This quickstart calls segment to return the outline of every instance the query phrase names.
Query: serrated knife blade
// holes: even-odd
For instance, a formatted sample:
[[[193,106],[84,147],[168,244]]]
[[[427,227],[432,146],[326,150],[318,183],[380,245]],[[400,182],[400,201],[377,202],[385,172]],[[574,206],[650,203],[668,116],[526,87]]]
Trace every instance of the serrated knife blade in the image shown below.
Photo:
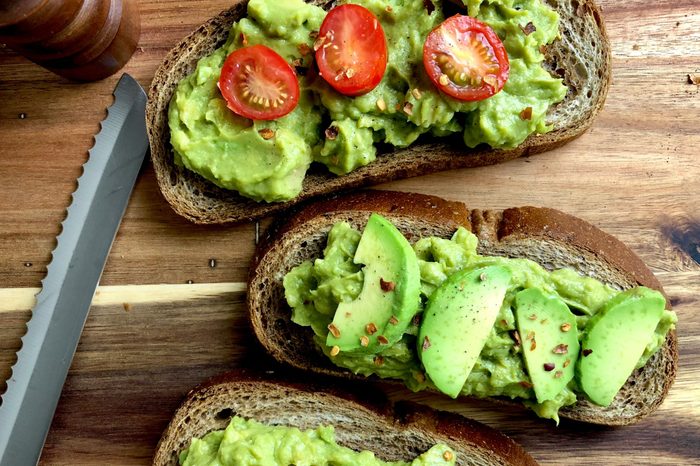
[[[39,460],[68,371],[85,323],[93,297],[111,247],[148,148],[145,120],[146,95],[140,85],[128,74],[123,74],[114,91],[114,102],[109,108],[80,176],[49,264],[19,351],[0,406],[0,466],[36,465]]]

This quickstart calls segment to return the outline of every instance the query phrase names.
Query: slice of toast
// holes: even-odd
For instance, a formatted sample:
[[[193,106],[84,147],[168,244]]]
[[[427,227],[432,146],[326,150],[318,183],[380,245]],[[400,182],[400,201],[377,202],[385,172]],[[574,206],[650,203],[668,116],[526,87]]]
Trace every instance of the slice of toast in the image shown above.
[[[298,326],[291,321],[291,310],[285,301],[282,280],[287,272],[304,261],[321,256],[326,243],[327,234],[334,222],[345,221],[361,231],[372,211],[385,215],[412,243],[424,236],[450,237],[459,226],[469,229],[479,238],[479,254],[529,258],[548,269],[569,268],[620,289],[641,285],[664,292],[661,285],[654,275],[634,253],[620,241],[583,220],[553,209],[532,207],[513,208],[502,211],[470,210],[462,203],[419,194],[369,190],[312,204],[285,221],[275,222],[264,236],[251,265],[247,300],[250,320],[256,336],[268,353],[281,362],[306,371],[346,378],[359,378],[349,371],[334,365],[317,348],[313,341],[313,332],[310,328]],[[591,423],[609,425],[624,425],[634,423],[652,412],[661,404],[674,380],[678,362],[676,334],[672,331],[659,351],[640,369],[634,372],[608,408],[599,407],[581,397],[575,405],[561,409],[559,416]]]
[[[543,135],[532,135],[516,148],[507,150],[484,148],[468,149],[462,145],[452,145],[437,141],[422,143],[380,154],[375,161],[344,176],[336,176],[321,167],[312,167],[305,178],[301,194],[293,200],[281,203],[259,203],[218,187],[193,172],[175,164],[168,124],[168,105],[179,81],[193,71],[199,59],[210,54],[225,42],[232,23],[245,15],[247,2],[243,0],[205,23],[170,51],[156,72],[149,93],[149,101],[146,110],[152,160],[159,186],[165,198],[177,213],[196,223],[225,223],[257,219],[289,208],[301,201],[363,186],[445,170],[494,164],[556,148],[580,135],[589,128],[602,107],[609,87],[611,66],[610,49],[599,9],[592,0],[545,0],[560,16],[560,39],[547,47],[545,67],[553,74],[562,77],[569,90],[564,100],[551,108],[547,120],[555,129]],[[316,5],[329,6],[332,2],[325,0],[312,0]]]
[[[213,378],[189,393],[186,399],[176,412],[160,440],[154,456],[153,466],[177,465],[179,453],[190,444],[192,438],[200,438],[208,432],[224,429],[232,416],[239,416],[266,424],[296,427],[304,430],[316,428],[320,425],[333,425],[337,443],[357,451],[370,450],[384,461],[411,460],[437,443],[445,443],[453,449],[457,456],[457,464],[531,466],[538,463],[511,439],[491,428],[455,414],[437,411],[411,403],[400,402],[393,406],[384,399],[355,391],[358,387],[350,385],[343,392],[317,382],[310,384],[295,380],[288,375],[266,374],[264,378],[257,374],[239,370]]]

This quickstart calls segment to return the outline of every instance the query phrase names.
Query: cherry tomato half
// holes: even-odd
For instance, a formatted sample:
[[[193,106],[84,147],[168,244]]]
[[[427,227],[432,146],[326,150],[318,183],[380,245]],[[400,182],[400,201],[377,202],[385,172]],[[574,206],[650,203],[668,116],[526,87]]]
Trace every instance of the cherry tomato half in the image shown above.
[[[463,101],[473,101],[482,100],[497,93],[503,88],[509,73],[509,60],[502,42],[493,29],[473,17],[461,15],[456,15],[447,19],[429,34],[424,44],[423,55],[424,66],[430,78],[438,89],[450,96]]]
[[[385,72],[387,61],[387,48],[384,32],[377,18],[367,8],[354,4],[344,4],[330,10],[322,23],[317,40],[314,45],[316,60],[320,74],[333,88],[344,95],[357,96],[369,92],[379,84]]]
[[[292,111],[297,105],[299,98],[299,85],[294,70],[281,56],[271,49],[263,45],[256,45],[236,50],[229,55],[224,63],[218,83],[218,87],[227,103],[228,108],[242,117],[258,120],[270,120],[282,117]]]

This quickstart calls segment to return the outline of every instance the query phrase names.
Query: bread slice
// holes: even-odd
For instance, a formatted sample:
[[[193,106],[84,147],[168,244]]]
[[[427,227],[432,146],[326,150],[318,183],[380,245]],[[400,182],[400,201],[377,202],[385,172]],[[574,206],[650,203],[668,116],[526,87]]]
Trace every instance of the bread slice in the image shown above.
[[[393,406],[384,399],[346,390],[341,393],[317,382],[310,384],[268,373],[264,378],[257,374],[238,370],[213,378],[189,393],[186,399],[176,412],[161,438],[154,456],[153,466],[178,465],[178,452],[189,446],[191,439],[225,427],[232,416],[237,415],[263,423],[298,427],[303,430],[316,428],[320,425],[334,425],[337,443],[357,451],[370,450],[385,461],[407,460],[417,456],[437,443],[445,443],[455,450],[459,465],[502,465],[525,466],[537,465],[536,461],[511,439],[487,426],[454,414],[434,410],[411,403],[401,402]]]
[[[641,285],[664,292],[654,275],[636,255],[620,241],[582,220],[554,209],[531,207],[510,208],[503,211],[469,210],[464,204],[424,195],[386,191],[364,191],[314,204],[298,212],[287,221],[273,224],[261,242],[251,265],[247,300],[252,328],[264,348],[278,361],[306,371],[346,378],[359,378],[349,371],[333,365],[314,345],[312,329],[291,323],[291,311],[285,301],[282,279],[289,270],[306,260],[322,256],[328,231],[335,222],[344,221],[359,229],[363,228],[371,212],[378,212],[391,220],[411,242],[428,235],[449,238],[459,225],[471,230],[479,239],[479,254],[529,258],[548,269],[568,267],[620,289]],[[633,423],[650,414],[661,404],[674,380],[678,361],[676,334],[672,331],[659,351],[640,369],[632,375],[609,407],[601,408],[582,398],[574,405],[560,410],[560,416],[590,423],[610,425],[624,425]]]
[[[558,147],[580,135],[589,128],[602,107],[609,87],[611,66],[610,49],[600,11],[592,0],[544,0],[561,15],[561,39],[547,47],[545,66],[550,72],[563,78],[569,89],[565,100],[550,109],[548,120],[555,128],[545,135],[532,135],[515,149],[497,150],[487,148],[467,149],[462,145],[449,145],[443,142],[427,142],[381,154],[371,164],[339,177],[328,172],[325,168],[312,166],[304,182],[301,194],[293,200],[282,203],[259,203],[218,187],[193,172],[174,164],[167,116],[169,103],[179,81],[193,71],[199,58],[208,55],[225,42],[231,24],[245,15],[247,1],[241,1],[202,25],[170,51],[156,72],[149,93],[149,101],[146,110],[152,160],[159,186],[165,198],[177,213],[197,223],[223,223],[257,219],[287,209],[301,201],[363,186],[450,169],[495,164],[522,156],[535,154]],[[328,6],[333,2],[326,0],[309,0],[322,6]]]

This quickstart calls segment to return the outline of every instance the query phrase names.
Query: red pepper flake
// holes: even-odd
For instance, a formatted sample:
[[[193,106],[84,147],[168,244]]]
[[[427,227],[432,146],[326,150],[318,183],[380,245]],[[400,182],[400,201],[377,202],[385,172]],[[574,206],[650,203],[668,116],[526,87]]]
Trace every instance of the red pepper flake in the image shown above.
[[[360,337],[360,342],[361,346],[366,347],[367,347],[369,343],[369,339],[368,337],[363,335],[363,336]]]
[[[399,321],[397,317],[393,315],[392,315],[390,319],[389,320],[389,324],[394,325],[398,324]]]
[[[536,348],[536,341],[534,337],[533,336],[532,341],[530,347],[530,351],[534,351]]]
[[[424,339],[422,346],[422,350],[424,351],[431,347],[431,344],[428,336],[425,336]]]
[[[554,375],[555,378],[558,378],[562,377],[563,373],[562,371],[557,371]]]
[[[332,323],[328,325],[328,329],[333,336],[335,338],[339,338],[341,334],[340,333],[339,329]]]
[[[373,361],[376,366],[382,366],[384,363],[384,359],[383,357],[378,355],[374,357]]]
[[[299,53],[303,56],[305,56],[311,54],[312,50],[312,49],[309,45],[305,43],[300,43],[302,44],[298,44],[297,49],[298,47]]]
[[[413,375],[414,379],[421,383],[425,382],[426,379],[424,374],[421,372],[414,372]]]
[[[247,46],[248,45],[248,41],[247,37],[245,33],[241,33],[240,35],[240,39],[241,43],[243,46]]]
[[[379,335],[377,338],[377,342],[378,341],[380,345],[386,345],[389,343],[388,339],[384,336],[383,335]]]
[[[586,357],[592,353],[594,351],[591,349],[583,349],[582,353],[584,357]]]
[[[528,316],[528,319],[531,320],[536,320],[537,318],[536,314],[532,314]]]
[[[414,316],[412,320],[412,324],[416,326],[419,326],[421,322],[421,316],[418,314]]]
[[[519,384],[525,388],[532,388],[533,386],[533,384],[527,381],[520,381]]]
[[[444,460],[449,462],[450,461],[453,459],[453,453],[448,450],[446,450],[442,455]]]
[[[309,37],[312,39],[316,39],[318,37],[319,31],[310,31],[309,33]]]
[[[550,372],[548,371],[552,371],[555,367],[555,364],[553,363],[544,363],[543,367],[545,371]]]
[[[528,22],[525,26],[519,25],[520,28],[526,36],[527,36],[536,31],[536,27],[535,26],[532,22]]]
[[[377,328],[375,324],[371,322],[367,324],[365,328],[367,334],[372,335],[377,332]]]
[[[543,44],[544,45],[540,45],[539,48],[540,54],[541,52],[544,56],[547,52],[547,47]]]
[[[569,360],[571,359],[566,359],[563,364],[564,369],[565,368],[569,366],[571,361]]]
[[[517,330],[513,330],[511,333],[512,337],[515,341],[516,342],[516,346],[520,346],[521,344],[521,340],[519,332]]]
[[[564,344],[560,344],[553,348],[552,352],[555,354],[566,354],[568,351],[568,345]]]
[[[572,327],[569,323],[565,323],[560,326],[560,330],[563,332],[568,332],[571,328]]]
[[[332,141],[336,139],[339,133],[337,127],[332,125],[325,130],[325,135],[327,139]]]
[[[382,291],[387,292],[393,291],[395,288],[395,283],[390,281],[386,281],[382,278],[380,278],[380,286],[382,290]]]
[[[520,115],[521,120],[531,120],[532,116],[532,107],[528,106],[520,112],[519,117]]]
[[[329,353],[331,357],[334,357],[338,355],[340,351],[340,350],[339,346],[336,345],[331,348],[330,353]]]
[[[275,131],[269,128],[265,128],[258,131],[260,135],[264,140],[268,140],[275,136]]]

